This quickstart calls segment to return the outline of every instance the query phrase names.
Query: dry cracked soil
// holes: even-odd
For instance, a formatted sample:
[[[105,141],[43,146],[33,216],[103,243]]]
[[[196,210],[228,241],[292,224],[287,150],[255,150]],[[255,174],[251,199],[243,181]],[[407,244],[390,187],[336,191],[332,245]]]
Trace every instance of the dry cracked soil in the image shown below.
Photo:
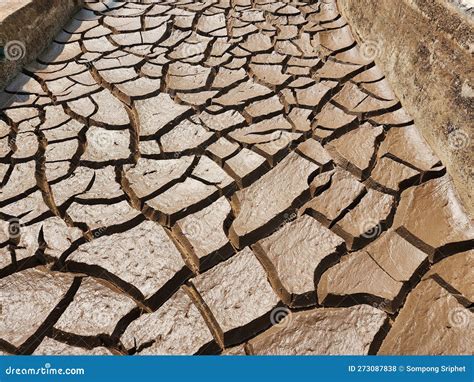
[[[339,14],[335,0],[305,1],[243,0],[87,1],[45,52],[4,89],[11,101],[0,113],[0,305],[0,354],[464,354],[473,352],[474,227],[457,198],[450,176],[418,131],[373,60],[372,52],[356,43],[345,20]]]

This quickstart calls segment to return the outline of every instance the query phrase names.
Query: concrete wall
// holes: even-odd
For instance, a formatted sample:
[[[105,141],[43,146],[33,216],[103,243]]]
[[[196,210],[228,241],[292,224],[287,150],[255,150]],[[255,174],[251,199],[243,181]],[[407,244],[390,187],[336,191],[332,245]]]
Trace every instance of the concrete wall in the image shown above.
[[[422,134],[446,166],[456,185],[460,198],[471,216],[474,216],[474,158],[473,154],[474,88],[473,78],[474,68],[474,24],[472,11],[461,0],[338,0],[339,10],[350,23],[354,33],[369,49],[376,51],[376,62],[384,72],[405,109],[409,111]]]
[[[80,5],[83,0],[0,0],[0,46],[5,50],[0,65],[0,91],[20,71],[23,66],[37,57],[50,43],[54,37],[67,22]]]

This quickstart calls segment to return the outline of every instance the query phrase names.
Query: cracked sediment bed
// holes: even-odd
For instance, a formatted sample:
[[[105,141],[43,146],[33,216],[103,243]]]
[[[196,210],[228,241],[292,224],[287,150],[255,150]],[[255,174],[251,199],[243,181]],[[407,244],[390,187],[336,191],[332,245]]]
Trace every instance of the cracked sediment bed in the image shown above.
[[[178,1],[174,3],[87,1],[42,54],[7,85],[3,95],[11,100],[0,112],[0,294],[3,317],[0,323],[0,354],[467,354],[471,352],[474,227],[458,196],[444,159],[433,152],[381,70],[355,40],[335,1],[291,2],[237,0],[209,3]]]

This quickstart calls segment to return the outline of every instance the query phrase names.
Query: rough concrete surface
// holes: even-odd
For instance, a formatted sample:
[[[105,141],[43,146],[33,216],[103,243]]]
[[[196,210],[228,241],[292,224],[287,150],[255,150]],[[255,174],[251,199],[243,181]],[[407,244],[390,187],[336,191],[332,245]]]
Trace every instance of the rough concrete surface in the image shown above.
[[[382,70],[356,41],[334,1],[219,0],[209,1],[87,1],[42,53],[7,85],[3,94],[10,101],[0,110],[0,354],[452,354],[472,353],[472,283],[474,226],[458,196],[445,159],[430,148],[411,116],[394,93]]]
[[[82,0],[2,0],[0,7],[0,47],[2,51],[0,57],[0,89],[4,88],[9,81],[27,64],[38,56],[48,45],[82,3]]]
[[[338,0],[338,6],[342,14],[350,23],[364,50],[371,56],[380,67],[393,87],[393,89],[425,138],[448,169],[455,182],[457,190],[470,216],[474,217],[474,172],[474,131],[473,127],[474,113],[474,85],[473,81],[474,63],[472,56],[474,52],[474,3],[470,0],[399,0]]]

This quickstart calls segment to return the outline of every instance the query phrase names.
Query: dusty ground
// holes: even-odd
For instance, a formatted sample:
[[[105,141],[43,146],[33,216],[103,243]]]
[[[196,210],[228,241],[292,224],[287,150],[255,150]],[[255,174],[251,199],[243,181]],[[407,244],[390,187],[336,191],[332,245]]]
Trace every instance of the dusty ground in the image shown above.
[[[133,2],[88,2],[42,56],[7,87],[11,104],[2,111],[0,123],[0,201],[2,225],[0,232],[0,353],[32,354],[457,354],[473,352],[473,225],[463,210],[445,168],[423,139],[373,61],[370,50],[358,48],[345,21],[337,12],[334,1],[150,1]]]

